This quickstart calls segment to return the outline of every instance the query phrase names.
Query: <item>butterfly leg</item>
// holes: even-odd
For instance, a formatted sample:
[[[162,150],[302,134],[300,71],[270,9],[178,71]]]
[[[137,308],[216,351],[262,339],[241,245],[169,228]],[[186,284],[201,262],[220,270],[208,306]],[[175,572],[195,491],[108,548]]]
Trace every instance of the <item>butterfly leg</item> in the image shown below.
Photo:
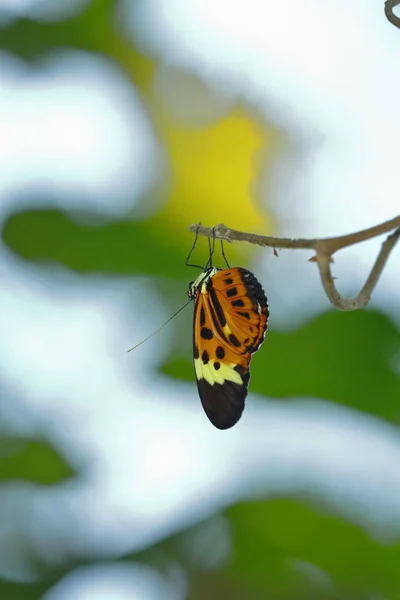
[[[212,233],[212,242],[210,238],[208,238],[209,252],[209,259],[207,263],[206,268],[212,267],[213,265],[213,257],[215,249],[215,228],[213,228]]]
[[[230,266],[228,262],[225,254],[223,241],[221,238],[221,252],[226,264],[229,269],[230,267]]]
[[[191,256],[192,255],[197,243],[198,237],[198,231],[201,224],[200,221],[199,223],[196,230],[195,240],[194,241],[190,251],[187,257],[185,262],[186,266],[188,266],[202,269],[203,271],[204,267],[199,265],[189,263]]]

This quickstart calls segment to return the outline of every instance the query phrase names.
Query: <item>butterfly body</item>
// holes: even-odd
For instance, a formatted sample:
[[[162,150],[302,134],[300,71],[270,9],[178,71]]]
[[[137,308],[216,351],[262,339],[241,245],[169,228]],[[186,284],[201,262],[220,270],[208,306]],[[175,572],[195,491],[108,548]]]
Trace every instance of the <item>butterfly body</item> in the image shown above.
[[[249,367],[252,354],[257,351],[264,339],[269,314],[266,296],[259,282],[251,272],[240,267],[221,269],[209,266],[189,287],[188,296],[195,301],[193,344],[195,373],[201,402],[208,417],[216,428],[225,429],[232,427],[240,418],[244,408],[250,374]]]

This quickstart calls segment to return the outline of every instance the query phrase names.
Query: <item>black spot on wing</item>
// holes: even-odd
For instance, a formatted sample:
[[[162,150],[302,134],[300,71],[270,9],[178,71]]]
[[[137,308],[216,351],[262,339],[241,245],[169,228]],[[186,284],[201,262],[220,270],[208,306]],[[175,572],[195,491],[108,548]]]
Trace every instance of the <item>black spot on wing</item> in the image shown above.
[[[213,336],[212,331],[208,328],[206,327],[202,327],[201,330],[201,338],[209,340],[213,338]]]
[[[205,366],[209,361],[209,356],[206,350],[204,350],[202,354],[202,361]]]
[[[229,337],[230,342],[236,347],[240,347],[240,342],[234,334],[230,334]]]
[[[195,343],[194,345],[194,349],[193,351],[194,359],[198,359],[199,357],[199,349],[196,345]]]
[[[241,416],[245,405],[245,400],[247,393],[247,387],[243,384],[238,384],[230,381],[226,381],[222,384],[215,383],[211,385],[204,379],[197,380],[198,389],[201,401],[208,418],[215,427],[222,430],[227,429],[235,425]]]
[[[212,322],[213,327],[214,326],[217,336],[218,336],[224,340],[226,340],[226,337],[221,326],[220,325],[218,318],[216,314],[214,306],[212,302],[209,302],[208,305]]]
[[[200,312],[200,325],[202,328],[205,324],[205,313],[204,308],[202,305]]]
[[[230,285],[234,282],[233,281],[231,278],[227,278],[224,280],[225,284]]]
[[[249,312],[245,311],[239,311],[238,314],[249,320],[250,320],[250,316]]]
[[[218,319],[220,326],[223,327],[226,325],[226,321],[223,309],[219,301],[218,296],[216,292],[210,284],[209,291],[210,297],[212,304],[213,308],[215,309],[215,313]],[[218,325],[213,318],[214,324],[217,328],[219,326]],[[211,285],[211,281],[210,279],[210,283]]]
[[[214,364],[214,368],[215,370],[219,370],[220,368],[220,363],[217,361],[215,361]]]
[[[235,287],[231,287],[233,288],[228,289],[226,293],[228,297],[233,297],[237,295],[238,293],[237,288]]]
[[[231,302],[232,306],[237,307],[244,307],[244,301],[242,299],[238,299]]]
[[[225,356],[225,351],[223,347],[219,346],[218,346],[216,350],[216,355],[218,359],[223,359]]]

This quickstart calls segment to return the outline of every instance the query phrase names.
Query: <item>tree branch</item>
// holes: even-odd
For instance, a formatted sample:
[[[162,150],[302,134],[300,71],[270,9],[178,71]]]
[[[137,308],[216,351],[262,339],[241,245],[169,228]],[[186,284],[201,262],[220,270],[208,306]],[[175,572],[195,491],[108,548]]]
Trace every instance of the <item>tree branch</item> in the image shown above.
[[[247,233],[230,229],[221,223],[213,228],[193,224],[189,228],[193,233],[230,242],[235,241],[245,241],[262,246],[283,249],[315,249],[316,255],[309,260],[313,262],[317,262],[323,287],[330,301],[336,308],[346,311],[356,310],[367,305],[386,263],[391,251],[395,246],[400,236],[400,215],[392,219],[375,226],[351,234],[329,238],[313,239],[301,239],[280,238]],[[331,272],[332,255],[339,250],[394,230],[397,229],[385,240],[369,275],[362,289],[354,298],[344,299],[337,290]]]
[[[390,23],[391,23],[398,28],[400,28],[400,17],[394,14],[393,9],[396,6],[400,4],[400,0],[386,0],[385,5],[385,14]]]

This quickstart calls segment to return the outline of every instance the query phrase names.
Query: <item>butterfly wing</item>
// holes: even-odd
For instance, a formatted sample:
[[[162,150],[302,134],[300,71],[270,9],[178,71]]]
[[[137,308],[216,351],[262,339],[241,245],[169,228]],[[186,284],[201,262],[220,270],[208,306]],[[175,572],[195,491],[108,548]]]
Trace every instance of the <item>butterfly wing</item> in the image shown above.
[[[252,273],[240,267],[218,271],[204,281],[197,291],[194,315],[194,362],[199,394],[204,409],[212,424],[221,430],[232,427],[240,418],[244,408],[250,374],[249,367],[251,356],[258,348],[262,342],[266,331],[268,314],[267,300],[261,286]]]
[[[232,345],[241,354],[256,352],[264,340],[269,315],[267,299],[261,285],[251,272],[242,268],[233,268],[219,271],[212,277],[212,287],[210,287],[210,298],[217,307],[219,301],[226,323],[223,331]]]

